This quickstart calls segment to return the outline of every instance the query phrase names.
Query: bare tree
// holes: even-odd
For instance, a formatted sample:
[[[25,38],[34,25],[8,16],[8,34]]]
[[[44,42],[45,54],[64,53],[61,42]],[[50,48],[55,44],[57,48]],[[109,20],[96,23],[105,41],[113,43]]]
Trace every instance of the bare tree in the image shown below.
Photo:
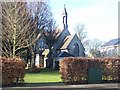
[[[31,10],[27,8],[26,7],[26,2],[17,2],[13,1],[15,2],[2,2],[2,56],[9,57],[21,57],[21,56],[25,51],[26,53],[26,48],[30,47],[40,38],[41,34],[41,32],[38,33],[37,29],[37,25],[38,19],[37,17],[31,17],[30,12]]]
[[[33,17],[37,17],[37,29],[38,33],[42,31],[40,30],[45,27],[46,27],[50,26],[48,24],[51,22],[52,14],[50,10],[50,9],[49,5],[45,2],[28,2],[27,6],[29,6],[27,7],[31,10],[31,14]],[[39,43],[38,45],[39,41],[39,40],[33,45],[32,45],[31,49],[30,49],[32,53],[33,58],[31,59],[34,60],[33,65],[35,64],[36,53],[39,46],[38,47]]]
[[[90,40],[89,47],[90,51],[91,49],[98,50],[99,50],[104,43],[104,42],[97,39],[92,39],[94,40]]]
[[[101,57],[101,53],[100,50],[101,46],[105,43],[97,39],[94,39],[90,41],[89,46],[89,51],[92,55],[94,57]]]
[[[47,26],[51,20],[52,16],[52,15],[49,5],[45,2],[41,2],[43,1],[39,2],[29,2],[28,4],[28,8],[32,9],[31,10],[31,16],[33,13],[33,16],[37,16],[38,18],[37,26],[39,30],[40,29],[44,26]]]
[[[48,67],[51,68],[52,68],[53,64],[52,51],[53,48],[52,48],[54,44],[58,39],[59,33],[60,35],[60,31],[61,30],[57,29],[55,21],[51,20],[51,21],[46,28],[44,32],[44,34],[45,40],[50,52],[49,51],[48,60]]]
[[[85,48],[89,43],[89,40],[87,38],[87,33],[84,28],[85,28],[84,24],[80,25],[82,24],[77,24],[75,28],[74,29],[78,37],[82,43]]]

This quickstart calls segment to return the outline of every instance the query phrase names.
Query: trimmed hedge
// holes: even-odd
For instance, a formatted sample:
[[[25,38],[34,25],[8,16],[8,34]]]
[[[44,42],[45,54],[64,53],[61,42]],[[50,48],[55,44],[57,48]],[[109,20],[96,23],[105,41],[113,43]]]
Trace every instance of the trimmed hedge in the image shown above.
[[[103,80],[107,80],[108,81],[112,80],[116,81],[120,81],[120,58],[103,58],[102,61],[103,75]]]
[[[0,58],[0,63],[2,63],[2,84],[5,85],[11,85],[13,82],[18,83],[18,81],[23,81],[23,80],[25,73],[25,67],[26,63],[22,60],[19,58],[2,58],[4,57]]]
[[[64,58],[60,63],[60,72],[62,75],[62,77],[61,77],[64,83],[65,81],[65,83],[70,82],[71,83],[84,81],[84,80],[87,76],[87,61],[84,60],[86,59],[72,58]]]
[[[105,80],[112,80],[119,81],[120,71],[119,66],[120,68],[120,58],[82,58],[74,57],[70,57],[68,58],[64,58],[64,59],[60,61],[60,72],[62,76],[61,77],[64,83],[68,83],[72,84],[77,83],[87,83],[88,71],[88,69],[93,68],[101,68],[102,70],[102,79]]]

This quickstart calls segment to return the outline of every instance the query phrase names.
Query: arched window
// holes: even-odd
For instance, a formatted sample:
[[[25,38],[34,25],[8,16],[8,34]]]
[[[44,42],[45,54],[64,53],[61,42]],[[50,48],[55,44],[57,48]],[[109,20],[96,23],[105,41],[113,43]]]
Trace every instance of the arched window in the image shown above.
[[[79,46],[76,42],[73,46],[73,55],[75,56],[79,56]]]

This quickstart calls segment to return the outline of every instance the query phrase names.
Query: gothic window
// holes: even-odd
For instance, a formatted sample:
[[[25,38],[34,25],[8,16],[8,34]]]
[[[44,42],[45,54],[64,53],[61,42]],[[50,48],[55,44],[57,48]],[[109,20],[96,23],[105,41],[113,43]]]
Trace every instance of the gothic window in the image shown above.
[[[73,55],[75,56],[79,56],[79,46],[76,42],[73,46]]]

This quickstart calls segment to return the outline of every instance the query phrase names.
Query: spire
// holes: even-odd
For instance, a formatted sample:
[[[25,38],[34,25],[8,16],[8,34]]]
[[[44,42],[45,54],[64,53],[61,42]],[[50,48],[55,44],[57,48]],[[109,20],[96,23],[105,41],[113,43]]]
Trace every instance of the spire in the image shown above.
[[[68,14],[67,13],[67,11],[64,3],[64,10],[63,17],[63,21],[64,29],[68,29],[67,18]]]
[[[67,17],[67,11],[64,3],[64,12]]]

